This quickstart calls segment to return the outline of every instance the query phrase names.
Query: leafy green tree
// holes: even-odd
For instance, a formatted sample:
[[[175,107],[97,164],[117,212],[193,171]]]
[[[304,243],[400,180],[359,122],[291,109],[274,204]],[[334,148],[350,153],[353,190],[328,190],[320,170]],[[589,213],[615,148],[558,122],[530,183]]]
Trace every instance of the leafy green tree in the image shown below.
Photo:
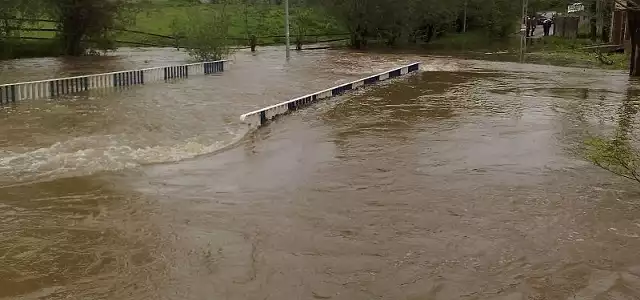
[[[382,39],[387,45],[392,45],[402,41],[419,41],[428,42],[433,38],[450,31],[454,31],[462,23],[460,19],[465,6],[467,6],[469,25],[468,29],[485,31],[489,35],[495,37],[505,37],[518,32],[518,23],[520,19],[521,8],[519,4],[514,5],[513,0],[451,0],[447,1],[437,0],[326,0],[322,2],[334,16],[344,24],[350,32],[352,44],[356,49],[366,45],[368,40],[375,39]],[[535,0],[550,2],[555,0]],[[555,4],[543,4],[548,7]]]
[[[44,15],[47,10],[46,2],[39,0],[0,0],[0,37],[14,36],[14,35],[18,34],[23,25],[28,24],[32,25],[38,23],[35,21],[30,21],[30,19],[38,18]]]
[[[434,36],[437,36],[451,30],[454,26],[464,5],[463,0],[452,0],[448,1],[428,0],[424,1],[418,0],[411,0],[409,6],[409,18],[412,26],[411,31],[411,36],[413,40],[419,39],[427,43],[431,41]]]
[[[351,36],[351,45],[356,48],[361,48],[367,45],[367,40],[376,34],[379,29],[377,26],[380,21],[380,14],[379,6],[380,2],[388,0],[327,0],[323,3],[329,12],[333,14],[348,30]]]
[[[102,49],[109,49],[114,47],[114,39],[115,29],[122,28],[133,21],[136,10],[135,3],[129,0],[48,0],[52,9],[52,14],[58,21],[59,37],[64,54],[74,56],[83,55],[87,49],[92,47]]]
[[[231,46],[233,42],[230,38],[229,32],[230,24],[230,19],[226,9],[226,4],[223,4],[221,10],[202,10],[195,8],[190,11],[187,20],[175,22],[173,26],[174,36],[180,36],[178,43],[185,48],[194,59],[201,61],[207,61],[223,59],[231,53]]]

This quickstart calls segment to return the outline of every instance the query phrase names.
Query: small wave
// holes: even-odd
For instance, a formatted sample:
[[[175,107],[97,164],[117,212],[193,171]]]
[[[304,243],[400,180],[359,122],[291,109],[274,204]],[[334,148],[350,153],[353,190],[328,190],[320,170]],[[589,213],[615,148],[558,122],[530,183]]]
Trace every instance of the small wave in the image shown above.
[[[421,63],[420,68],[421,71],[440,72],[456,72],[466,70],[459,63],[455,62],[448,62],[437,60],[439,61],[430,61]]]
[[[229,131],[230,135],[213,142],[203,142],[201,138],[194,138],[170,145],[141,147],[136,147],[129,144],[123,136],[110,135],[106,136],[95,136],[75,138],[61,143],[56,143],[49,147],[23,153],[4,152],[0,160],[0,181],[7,181],[7,183],[19,183],[50,180],[63,177],[87,175],[103,171],[114,171],[138,167],[144,165],[179,161],[213,153],[236,143],[246,135],[248,129],[240,129],[236,131]]]

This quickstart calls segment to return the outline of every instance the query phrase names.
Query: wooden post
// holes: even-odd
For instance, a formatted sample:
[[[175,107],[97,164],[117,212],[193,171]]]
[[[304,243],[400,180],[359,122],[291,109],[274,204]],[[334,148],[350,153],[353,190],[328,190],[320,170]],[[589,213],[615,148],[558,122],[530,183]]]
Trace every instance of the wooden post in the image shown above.
[[[298,51],[302,50],[302,39],[299,35],[296,40],[296,50]]]
[[[255,52],[256,50],[257,43],[257,39],[255,35],[251,35],[250,40],[250,44],[251,52]]]
[[[520,55],[520,62],[524,62],[526,50],[527,42],[527,29],[525,29],[525,32],[521,32],[521,36]],[[528,0],[522,0],[522,21],[520,22],[524,21],[525,27],[526,28],[528,28],[528,22],[529,22],[527,18],[528,8]],[[520,26],[522,27],[522,22]]]
[[[604,22],[603,17],[603,7],[602,0],[596,0],[596,32],[595,36],[596,40],[603,41],[604,37],[602,36],[604,24],[602,23]]]
[[[464,12],[463,23],[463,27],[462,32],[465,33],[466,33],[467,29],[467,14],[468,4],[468,0],[465,0],[464,5]]]
[[[628,18],[628,22],[629,32],[631,40],[631,51],[630,60],[629,75],[635,77],[640,76],[640,11],[632,10],[627,10]]]

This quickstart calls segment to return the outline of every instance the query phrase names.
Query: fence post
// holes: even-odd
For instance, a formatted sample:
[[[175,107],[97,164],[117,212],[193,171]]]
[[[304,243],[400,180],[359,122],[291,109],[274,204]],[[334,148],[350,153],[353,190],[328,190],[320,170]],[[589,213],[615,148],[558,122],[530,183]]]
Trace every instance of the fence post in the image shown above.
[[[296,40],[296,50],[298,51],[302,50],[302,40],[300,36],[298,36]]]
[[[257,43],[257,39],[255,35],[251,35],[250,40],[250,44],[251,52],[255,52],[256,50]]]

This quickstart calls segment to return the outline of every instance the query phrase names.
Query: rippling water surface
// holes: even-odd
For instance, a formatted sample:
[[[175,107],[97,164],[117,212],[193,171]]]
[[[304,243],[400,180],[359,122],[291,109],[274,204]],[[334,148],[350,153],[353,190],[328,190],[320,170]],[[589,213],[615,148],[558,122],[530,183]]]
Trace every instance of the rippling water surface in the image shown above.
[[[83,94],[62,99],[26,102],[0,111],[0,299],[640,299],[640,204],[636,186],[588,164],[577,153],[586,139],[595,134],[608,134],[622,125],[635,129],[639,85],[618,72],[399,54],[367,54],[333,50],[296,53],[286,64],[279,49],[269,48],[256,53],[238,52],[224,74],[114,91]],[[252,133],[237,121],[241,113],[417,60],[423,63],[421,72],[299,111]],[[30,78],[44,67],[51,76],[97,70],[110,70],[140,66],[181,63],[186,57],[172,50],[133,50],[97,62],[45,60],[16,61],[3,65],[0,80],[12,69],[22,75],[10,78]]]

